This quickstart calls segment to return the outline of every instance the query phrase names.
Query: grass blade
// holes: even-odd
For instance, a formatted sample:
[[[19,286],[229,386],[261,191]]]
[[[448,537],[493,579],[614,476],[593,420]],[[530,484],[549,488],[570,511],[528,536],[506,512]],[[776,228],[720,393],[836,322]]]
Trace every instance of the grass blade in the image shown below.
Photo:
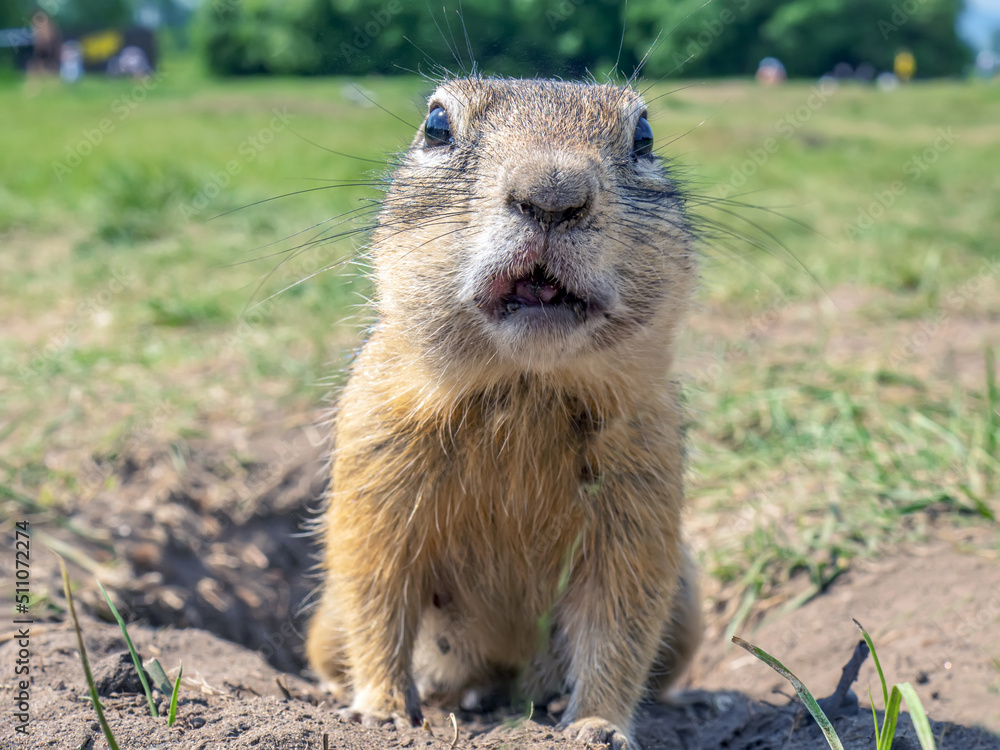
[[[891,750],[897,724],[901,701],[902,697],[897,685],[894,685],[891,690],[888,703],[885,708],[883,723],[878,746],[878,750]]]
[[[936,745],[927,715],[915,690],[911,683],[907,682],[897,686],[908,707],[913,725],[920,743],[922,750],[936,750]]]
[[[177,707],[179,691],[183,670],[183,666],[181,663],[177,677],[174,683],[170,701],[170,705],[168,719],[168,727],[172,727],[176,719]]]
[[[821,729],[829,745],[832,750],[845,750],[830,721],[805,685],[789,670],[779,661],[763,650],[736,636],[732,636],[732,642],[749,652],[765,663],[790,682],[802,701]]]
[[[153,681],[155,687],[165,696],[171,692],[171,682],[157,659],[151,658],[146,661],[144,666],[150,679]]]
[[[123,635],[130,653],[133,662],[146,696],[151,716],[157,718],[158,712],[153,699],[151,690],[149,685],[139,656],[128,633],[125,622],[112,601],[102,584],[98,580],[97,584],[118,624]]]
[[[119,750],[119,747],[105,717],[99,698],[84,644],[71,592],[68,573],[63,559],[57,553],[56,557],[61,569],[64,591],[67,600],[70,616],[72,621],[92,703],[110,750]]]
[[[873,715],[874,727],[876,746],[877,748],[879,746],[881,741],[880,732],[876,709],[874,705],[874,700],[871,692],[870,685],[868,685],[868,692],[870,705]]]
[[[874,645],[870,636],[857,619],[852,620],[860,630],[869,647],[881,684],[883,695],[883,705],[888,715],[889,694],[883,672]]]

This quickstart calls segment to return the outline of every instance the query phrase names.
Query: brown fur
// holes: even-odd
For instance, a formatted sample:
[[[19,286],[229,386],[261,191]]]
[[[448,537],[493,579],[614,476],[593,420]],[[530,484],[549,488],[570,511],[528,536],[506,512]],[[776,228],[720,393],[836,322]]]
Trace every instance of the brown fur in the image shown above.
[[[419,722],[418,694],[456,696],[471,688],[485,694],[514,677],[538,700],[569,689],[571,701],[562,719],[576,737],[622,746],[629,741],[633,711],[645,688],[662,697],[687,663],[701,637],[696,577],[682,546],[683,450],[678,389],[669,379],[675,340],[696,276],[690,236],[676,188],[658,160],[632,158],[633,134],[645,106],[632,89],[604,85],[470,78],[444,82],[429,101],[446,109],[454,145],[427,149],[420,132],[394,174],[371,244],[378,322],[359,356],[338,407],[329,505],[323,520],[325,585],[307,637],[309,662],[334,692],[353,693],[350,716],[375,723],[398,716]],[[541,263],[589,305],[577,323],[535,317],[496,313],[495,291]],[[523,215],[523,206],[583,206],[572,220],[559,221]],[[538,633],[546,613],[552,630]]]

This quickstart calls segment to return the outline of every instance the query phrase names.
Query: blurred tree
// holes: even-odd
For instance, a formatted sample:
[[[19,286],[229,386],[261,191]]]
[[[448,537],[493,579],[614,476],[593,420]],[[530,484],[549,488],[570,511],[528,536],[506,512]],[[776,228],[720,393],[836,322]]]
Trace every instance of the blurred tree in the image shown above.
[[[90,28],[113,25],[128,25],[134,21],[134,9],[130,0],[39,0],[31,4],[36,8],[46,11],[57,23],[62,28]]]
[[[681,0],[667,5],[659,0],[632,0],[629,4],[629,26],[627,41],[635,55],[644,55],[660,28],[664,33],[651,51],[645,72],[647,76],[692,76],[743,75],[753,73],[763,56],[778,56],[792,77],[814,77],[829,72],[838,61],[856,66],[867,62],[878,70],[891,70],[895,53],[903,46],[914,53],[920,75],[935,76],[960,74],[972,55],[957,34],[956,24],[963,0],[724,0],[708,3],[703,0]]]
[[[35,3],[24,0],[3,0],[0,4],[0,31],[25,28],[30,25],[30,14],[35,7]],[[4,80],[7,76],[12,74],[16,60],[16,51],[11,45],[17,43],[5,36],[0,42],[0,81]]]
[[[284,73],[307,74],[432,71],[439,65],[455,71],[468,70],[471,56],[485,72],[513,75],[560,75],[572,77],[610,72],[615,67],[627,76],[648,53],[644,74],[648,77],[752,75],[763,56],[779,56],[791,76],[817,76],[829,71],[836,62],[868,63],[882,70],[891,69],[893,56],[903,46],[914,52],[921,75],[958,74],[970,58],[954,27],[962,0],[673,0],[631,0],[626,7],[616,0],[462,0],[460,17],[454,0],[444,14],[407,0],[206,0],[198,13],[198,30],[211,71],[221,74]],[[622,49],[623,12],[627,13]]]
[[[626,43],[637,58],[646,60],[643,73],[648,77],[679,77],[753,74],[761,58],[773,53],[760,37],[759,30],[782,4],[782,0],[720,0],[708,3],[703,0],[681,0],[668,4],[655,0],[631,0],[627,22]]]
[[[31,12],[35,9],[36,4],[27,0],[4,0],[0,5],[0,29],[22,28],[27,26],[29,21]]]
[[[561,0],[552,3],[535,0],[462,0],[461,16],[452,8],[437,14],[424,5],[406,0],[290,0],[281,4],[272,0],[210,0],[201,6],[197,19],[199,37],[211,71],[221,74],[280,73],[324,74],[329,73],[395,73],[420,70],[431,72],[439,65],[454,71],[469,70],[471,57],[482,70],[517,75],[582,75],[588,70],[611,70],[619,48],[622,9],[618,0]]]
[[[762,36],[772,44],[774,52],[796,75],[819,75],[832,69],[835,63],[845,61],[855,66],[866,62],[881,70],[892,70],[894,57],[900,48],[909,48],[916,60],[918,74],[926,76],[958,75],[971,60],[971,52],[958,35],[956,28],[958,16],[962,9],[963,0],[792,0],[781,4],[773,16],[761,29]]]

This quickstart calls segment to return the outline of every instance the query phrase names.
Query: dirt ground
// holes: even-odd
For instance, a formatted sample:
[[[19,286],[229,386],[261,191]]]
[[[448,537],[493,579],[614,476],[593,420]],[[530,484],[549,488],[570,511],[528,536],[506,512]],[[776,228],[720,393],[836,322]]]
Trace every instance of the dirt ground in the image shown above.
[[[122,748],[303,748],[454,747],[477,748],[577,748],[554,728],[559,716],[537,707],[531,719],[512,710],[489,715],[460,714],[455,730],[445,708],[428,707],[429,729],[408,730],[370,729],[344,723],[307,680],[274,668],[261,654],[199,629],[131,625],[130,633],[140,654],[156,657],[173,678],[179,664],[185,665],[177,723],[169,729],[164,718],[151,719],[118,627],[87,617],[82,622],[88,652],[110,724]],[[1000,737],[974,725],[978,721],[995,731],[1000,725],[997,661],[1000,651],[994,624],[1000,608],[1000,565],[941,540],[918,555],[905,554],[843,577],[830,591],[790,614],[771,620],[753,635],[754,642],[778,654],[820,696],[832,690],[857,638],[850,616],[889,624],[873,634],[881,648],[884,668],[898,680],[909,680],[920,686],[940,749],[971,750],[1000,748]],[[743,652],[726,646],[711,628],[695,669],[673,706],[644,705],[638,717],[638,739],[646,750],[822,748],[824,741],[781,679]],[[106,747],[87,696],[73,631],[66,622],[33,624],[31,642],[33,673],[30,737],[10,737],[11,748],[97,748]],[[873,748],[872,719],[866,708],[833,720],[846,748]],[[0,645],[0,674],[12,675],[18,650],[12,638]],[[906,717],[894,746],[899,750],[919,747]],[[876,679],[868,664],[859,677],[862,686]],[[901,594],[878,602],[885,589]],[[5,703],[11,703],[12,686],[7,682]],[[156,694],[163,713],[165,700]]]
[[[111,726],[122,748],[324,748],[352,748],[409,747],[452,748],[456,733],[444,710],[428,709],[429,729],[401,730],[367,729],[343,723],[330,706],[318,705],[309,684],[293,676],[280,674],[254,653],[199,630],[132,628],[137,649],[156,656],[165,664],[186,663],[183,693],[176,724],[168,730],[165,720],[150,718],[120,636],[114,627],[89,620],[85,622],[89,652]],[[681,695],[682,705],[642,707],[638,735],[649,750],[691,748],[813,748],[823,744],[817,729],[807,726],[798,706],[755,702],[735,692],[692,691]],[[32,698],[31,738],[15,738],[9,748],[91,748],[104,746],[93,712],[85,696],[73,636],[66,627],[43,629],[33,639],[34,655],[41,665]],[[553,728],[554,717],[540,711],[530,720],[521,715],[462,716],[457,728],[458,747],[495,748],[575,747]],[[934,722],[941,748],[995,748],[998,742],[983,731]],[[871,716],[861,713],[834,721],[848,748],[871,746]],[[907,726],[897,739],[896,748],[917,747]],[[14,649],[0,649],[0,664],[8,675]]]
[[[165,444],[136,444],[110,465],[95,457],[86,470],[113,479],[69,516],[26,515],[32,534],[32,588],[30,736],[13,734],[14,670],[19,648],[14,633],[0,628],[0,698],[5,708],[0,748],[105,748],[89,699],[72,630],[67,622],[53,549],[69,560],[88,649],[110,724],[123,748],[453,748],[551,748],[576,746],[557,731],[558,705],[481,716],[461,713],[453,729],[447,708],[428,707],[429,728],[410,730],[371,729],[345,724],[305,678],[300,648],[309,597],[317,582],[309,572],[316,555],[312,538],[302,533],[324,488],[323,446],[311,415],[259,414],[252,428],[215,419],[195,436]],[[932,720],[939,748],[1000,750],[1000,578],[995,527],[932,527],[930,542],[855,564],[824,593],[789,613],[774,608],[742,635],[778,657],[820,697],[831,693],[858,639],[852,617],[869,627],[889,679],[914,683]],[[641,707],[637,737],[645,750],[815,748],[826,746],[781,677],[726,641],[726,605],[709,594],[706,604],[707,632],[703,648],[674,705]],[[99,576],[132,623],[129,630],[141,654],[157,657],[172,678],[185,665],[176,726],[150,717],[120,634],[93,583]],[[933,346],[948,348],[927,361],[940,363],[936,377],[971,378],[977,366],[972,354],[984,336],[1000,333],[996,318],[953,318]],[[875,747],[866,686],[880,693],[870,660],[854,686],[863,707],[834,720],[847,749]],[[849,327],[826,346],[829,356],[849,358],[860,349],[890,351],[886,343],[907,333],[881,330],[875,342]],[[780,337],[790,349],[812,307],[793,305],[762,336]],[[919,747],[906,717],[893,747],[902,750]],[[864,295],[832,294],[839,310],[865,305]],[[692,330],[725,337],[708,316]]]

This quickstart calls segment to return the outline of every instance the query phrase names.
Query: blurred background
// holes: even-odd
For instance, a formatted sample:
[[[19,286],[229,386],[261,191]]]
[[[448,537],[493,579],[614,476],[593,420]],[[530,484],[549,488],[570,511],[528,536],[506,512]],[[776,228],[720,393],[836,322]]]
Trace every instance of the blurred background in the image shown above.
[[[50,0],[40,3],[10,0],[0,12],[0,27],[7,29],[6,41],[23,68],[38,37],[39,10],[61,30],[63,42],[77,41],[88,71],[107,72],[107,59],[118,52],[106,36],[113,30],[152,31],[171,51],[195,56],[215,75],[293,74],[297,75],[394,74],[453,63],[449,47],[467,57],[470,52],[483,70],[506,75],[582,75],[588,71],[631,70],[646,56],[646,76],[729,76],[753,74],[762,58],[777,56],[793,77],[817,77],[849,64],[863,81],[892,68],[895,55],[906,48],[919,60],[920,77],[965,76],[975,58],[987,74],[994,68],[1000,12],[992,0],[878,0],[869,3],[858,0],[742,0],[658,2],[639,0],[626,4],[604,0],[463,1],[460,19],[448,9],[397,0],[382,2],[307,0],[281,3],[258,0]],[[137,37],[124,43],[148,49]]]
[[[466,0],[435,7],[406,0],[46,0],[0,4],[0,523],[31,517],[42,540],[115,588],[134,610],[156,624],[201,625],[258,648],[281,667],[298,667],[297,636],[285,634],[309,588],[310,541],[292,538],[323,489],[323,415],[370,321],[361,249],[390,160],[412,139],[440,69],[523,76],[628,78],[639,64],[658,150],[685,189],[703,235],[702,285],[680,362],[690,408],[692,532],[716,621],[731,631],[769,609],[805,603],[854,565],[950,534],[997,555],[1000,419],[996,369],[1000,330],[1000,0],[630,0]],[[978,685],[1000,687],[999,653]],[[59,612],[59,599],[37,589],[37,606]]]

